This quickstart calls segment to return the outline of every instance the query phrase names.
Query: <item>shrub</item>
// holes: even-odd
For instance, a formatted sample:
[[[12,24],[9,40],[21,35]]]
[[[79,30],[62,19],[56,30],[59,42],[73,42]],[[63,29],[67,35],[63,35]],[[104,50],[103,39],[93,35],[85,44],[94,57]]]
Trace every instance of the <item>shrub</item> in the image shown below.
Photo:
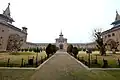
[[[52,47],[51,49],[52,44],[48,44],[47,48],[46,46],[46,53],[48,58],[50,56],[48,55],[52,53]]]
[[[82,51],[82,48],[78,48],[78,51]]]
[[[71,44],[69,45],[68,45],[67,49],[67,53],[70,53],[68,54],[72,53],[73,45]]]
[[[25,50],[26,53],[28,50],[27,48],[23,50]]]
[[[36,51],[37,53],[41,51],[40,50],[37,46]]]
[[[32,52],[33,51],[31,47],[29,50],[29,52]]]
[[[56,53],[57,49],[58,48],[54,45],[50,46],[52,47],[52,53]]]
[[[21,51],[21,49],[18,49],[18,51]]]
[[[57,49],[57,47],[55,45],[49,44],[48,45],[46,48],[47,57],[49,57],[50,54],[52,54],[56,53]]]
[[[33,48],[33,51],[36,52],[36,48]]]
[[[83,50],[84,51],[86,51],[85,47]]]
[[[25,49],[21,49],[22,53],[24,50]]]
[[[75,58],[77,58],[78,51],[77,47],[73,47],[72,52],[73,53]]]
[[[101,67],[106,68],[108,67],[108,61],[103,59],[103,66]]]

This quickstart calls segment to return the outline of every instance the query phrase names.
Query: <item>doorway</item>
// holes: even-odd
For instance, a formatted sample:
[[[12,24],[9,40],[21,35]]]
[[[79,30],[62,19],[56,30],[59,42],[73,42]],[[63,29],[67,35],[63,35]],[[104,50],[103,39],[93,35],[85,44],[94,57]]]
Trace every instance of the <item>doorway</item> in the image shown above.
[[[60,44],[59,47],[61,49],[63,49],[63,44]]]

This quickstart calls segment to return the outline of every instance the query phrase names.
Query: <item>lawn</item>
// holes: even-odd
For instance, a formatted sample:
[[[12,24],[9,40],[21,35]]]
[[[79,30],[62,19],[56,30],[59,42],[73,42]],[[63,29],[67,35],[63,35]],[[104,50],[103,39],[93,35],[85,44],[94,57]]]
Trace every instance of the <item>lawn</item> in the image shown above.
[[[90,71],[83,68],[80,68],[79,70],[72,72],[67,73],[67,75],[60,75],[59,79],[54,79],[57,80],[119,80],[120,78],[119,73],[120,75],[120,71],[98,71],[94,70]],[[1,69],[0,72],[0,80],[30,80],[31,76],[37,71],[33,70],[11,70]],[[85,55],[84,53],[78,53],[80,54]],[[46,75],[45,77],[47,77]],[[53,68],[54,70],[54,67]],[[52,75],[52,72],[51,73]]]
[[[74,79],[72,80],[119,80],[120,78],[119,73],[120,75],[120,71],[93,71],[95,70],[91,71],[84,70],[81,70],[74,72],[70,75],[74,77]]]
[[[92,65],[91,63],[91,67],[102,67],[103,63],[103,59],[108,61],[108,63],[109,67],[114,68],[119,68],[118,63],[118,59],[120,59],[120,52],[115,53],[117,54],[111,54],[113,53],[109,51],[105,52],[108,54],[105,56],[101,56],[98,51],[95,51],[93,52],[92,53],[90,56],[92,57],[90,57],[91,61],[95,59],[96,59],[96,55],[97,57],[98,64],[96,65]],[[88,54],[86,52],[82,51],[81,50],[78,54],[78,55],[79,58],[83,57],[85,61],[88,61]]]
[[[29,79],[31,75],[36,71],[34,70],[14,70],[4,69],[0,69],[0,80],[31,80]]]
[[[42,59],[40,58],[44,58],[48,55],[44,52],[46,51],[44,51],[39,53],[29,52],[25,52],[11,53],[13,54],[7,53],[0,53],[0,66],[6,66],[8,62],[8,59],[10,59],[10,64],[11,64],[17,67],[21,65],[22,59],[23,57],[23,63],[28,63],[28,59],[35,57],[34,58],[34,62],[35,64],[37,53],[38,55],[38,61]]]
[[[119,80],[120,78],[119,73],[120,75],[120,71],[96,71],[92,70],[94,71],[90,71],[84,69],[74,72],[68,73],[68,75],[66,76],[62,75],[60,79],[57,80]],[[0,80],[30,80],[30,77],[37,71],[33,70],[0,70]]]

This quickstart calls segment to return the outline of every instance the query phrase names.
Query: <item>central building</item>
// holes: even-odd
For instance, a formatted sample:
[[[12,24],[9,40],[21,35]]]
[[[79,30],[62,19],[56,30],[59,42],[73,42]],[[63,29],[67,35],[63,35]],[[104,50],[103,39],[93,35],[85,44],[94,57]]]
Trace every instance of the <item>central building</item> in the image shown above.
[[[60,37],[55,39],[56,41],[56,46],[60,49],[67,50],[67,39],[63,37],[62,31],[59,36]]]

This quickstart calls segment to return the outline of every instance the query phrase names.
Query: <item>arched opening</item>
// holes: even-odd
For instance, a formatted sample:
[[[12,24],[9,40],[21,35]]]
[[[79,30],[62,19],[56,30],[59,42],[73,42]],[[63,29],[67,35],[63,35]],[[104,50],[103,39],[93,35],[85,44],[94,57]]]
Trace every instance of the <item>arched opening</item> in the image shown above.
[[[19,36],[21,35],[16,34],[10,34],[9,39],[8,37],[7,49],[5,49],[11,52],[17,52],[19,50],[17,49],[21,49],[20,48],[23,44],[23,38]]]
[[[106,46],[108,50],[112,50],[113,49],[117,50],[117,48],[119,44],[120,43],[113,40],[114,39],[110,39],[106,41]]]
[[[60,44],[59,47],[61,49],[63,49],[63,44]]]

